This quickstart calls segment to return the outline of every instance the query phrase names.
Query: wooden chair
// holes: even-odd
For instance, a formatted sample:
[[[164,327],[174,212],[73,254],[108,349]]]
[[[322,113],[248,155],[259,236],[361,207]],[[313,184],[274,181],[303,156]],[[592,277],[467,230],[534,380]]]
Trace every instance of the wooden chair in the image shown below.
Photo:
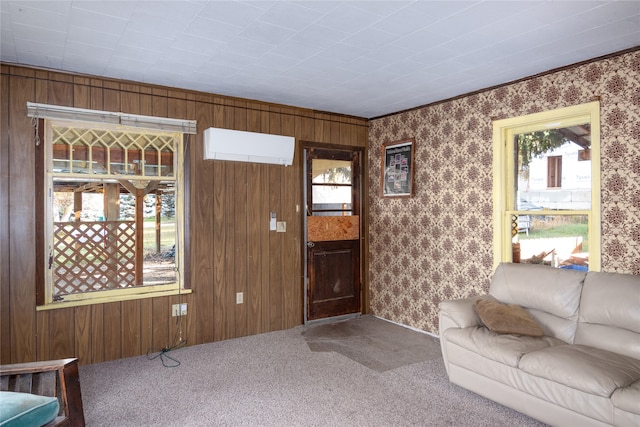
[[[78,358],[70,358],[58,360],[5,365],[0,366],[0,391],[8,391],[30,393],[44,396],[57,397],[60,408],[58,415],[55,419],[46,425],[46,427],[61,426],[84,427],[85,423],[79,378],[78,363]]]

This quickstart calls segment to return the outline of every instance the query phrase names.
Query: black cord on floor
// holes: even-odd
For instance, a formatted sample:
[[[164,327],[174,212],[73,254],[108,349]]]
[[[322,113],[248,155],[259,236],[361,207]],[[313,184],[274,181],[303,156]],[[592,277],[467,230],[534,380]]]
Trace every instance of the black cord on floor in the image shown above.
[[[155,360],[159,357],[164,367],[168,367],[168,368],[180,366],[180,362],[166,353],[183,347],[187,345],[187,340],[182,340],[182,316],[180,316],[176,319],[176,323],[177,329],[174,338],[174,345],[172,346],[163,348],[159,350],[157,349],[149,349],[147,352],[147,356],[148,360]],[[158,353],[154,355],[153,353]]]
[[[185,339],[184,341],[180,341],[175,345],[167,348],[163,348],[159,350],[154,350],[150,349],[147,353],[148,360],[154,360],[160,358],[163,366],[168,368],[172,367],[176,367],[180,366],[180,362],[176,359],[168,355],[169,352],[180,348],[186,346],[187,342]],[[152,353],[158,353],[154,355]]]

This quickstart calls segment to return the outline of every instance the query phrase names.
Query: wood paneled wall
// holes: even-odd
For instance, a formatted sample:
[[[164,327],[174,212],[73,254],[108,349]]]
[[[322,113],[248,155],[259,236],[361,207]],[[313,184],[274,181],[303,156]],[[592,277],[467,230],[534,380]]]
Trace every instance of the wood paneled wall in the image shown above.
[[[181,296],[188,305],[188,315],[182,318],[183,337],[192,345],[289,328],[303,324],[302,170],[300,142],[304,141],[354,147],[367,147],[367,120],[297,108],[181,90],[7,65],[3,63],[0,81],[1,96],[0,185],[0,364],[76,356],[86,364],[145,354],[150,349],[157,349],[171,345],[179,325],[169,311],[172,304],[179,302],[178,296],[152,298],[44,311],[35,311],[35,218],[34,131],[26,110],[27,101],[109,111],[197,120],[198,134],[190,136],[190,214],[186,224],[190,238],[190,283],[193,293]],[[211,126],[292,136],[296,137],[296,150],[293,167],[270,165],[203,160],[203,130]],[[268,227],[269,211],[277,212],[278,220],[287,222],[287,233],[269,232]],[[244,292],[244,304],[235,304],[237,292]]]

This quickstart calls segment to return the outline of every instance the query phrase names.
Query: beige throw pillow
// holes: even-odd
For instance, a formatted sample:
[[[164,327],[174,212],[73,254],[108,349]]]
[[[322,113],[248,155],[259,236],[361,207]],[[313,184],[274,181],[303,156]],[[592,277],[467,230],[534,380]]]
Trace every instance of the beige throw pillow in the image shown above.
[[[503,304],[491,297],[487,298],[479,298],[474,303],[474,307],[478,315],[486,327],[493,332],[500,334],[510,334],[540,337],[544,335],[544,331],[530,315],[528,312],[518,305],[514,304]]]

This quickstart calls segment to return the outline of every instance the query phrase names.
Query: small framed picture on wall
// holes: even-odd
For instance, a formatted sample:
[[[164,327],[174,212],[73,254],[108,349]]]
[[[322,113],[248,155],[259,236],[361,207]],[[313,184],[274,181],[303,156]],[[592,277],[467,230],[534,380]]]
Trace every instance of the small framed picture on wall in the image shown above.
[[[390,142],[384,143],[382,147],[381,182],[381,197],[413,197],[414,165],[414,158],[415,138],[408,138],[400,141]]]

